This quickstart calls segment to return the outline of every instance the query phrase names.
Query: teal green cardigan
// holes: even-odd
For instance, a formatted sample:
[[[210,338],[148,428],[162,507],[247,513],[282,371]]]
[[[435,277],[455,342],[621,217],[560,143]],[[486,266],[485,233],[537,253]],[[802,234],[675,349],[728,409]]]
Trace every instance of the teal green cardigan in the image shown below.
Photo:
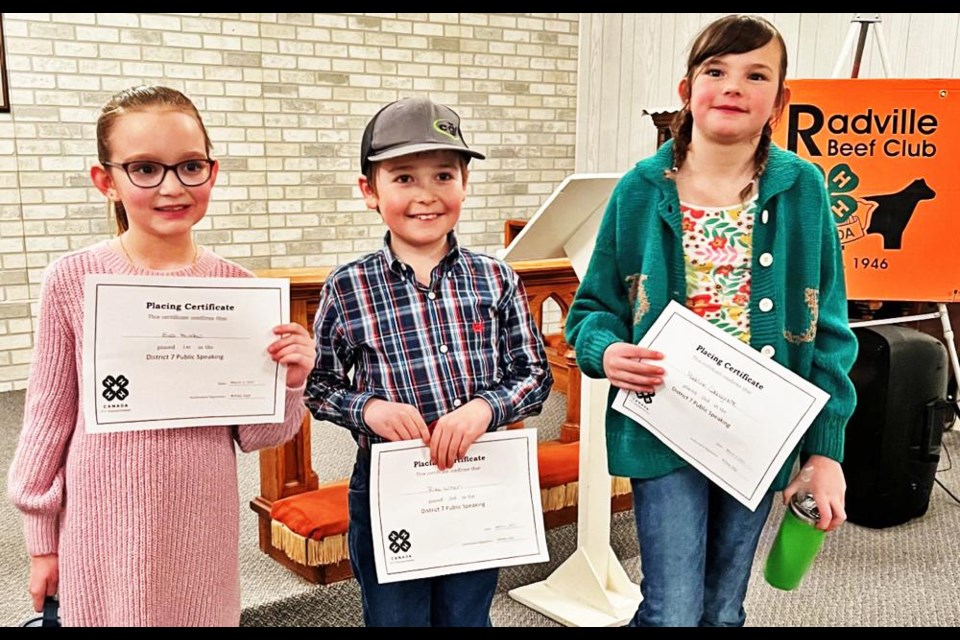
[[[752,241],[750,315],[750,345],[829,393],[831,397],[771,485],[778,490],[787,485],[797,454],[819,454],[842,462],[845,426],[855,406],[855,391],[848,375],[857,354],[857,341],[848,325],[841,250],[822,175],[814,166],[793,153],[771,146],[767,168],[761,178]],[[672,166],[672,142],[667,142],[652,156],[640,162],[620,179],[608,202],[587,273],[579,287],[567,319],[566,339],[575,349],[579,367],[588,377],[603,378],[603,351],[616,342],[637,343],[671,300],[685,304],[686,286],[679,201],[675,182],[664,177],[664,171]],[[606,421],[609,471],[614,476],[649,478],[660,476],[687,464],[646,429],[608,406]],[[611,388],[610,401],[618,390]]]

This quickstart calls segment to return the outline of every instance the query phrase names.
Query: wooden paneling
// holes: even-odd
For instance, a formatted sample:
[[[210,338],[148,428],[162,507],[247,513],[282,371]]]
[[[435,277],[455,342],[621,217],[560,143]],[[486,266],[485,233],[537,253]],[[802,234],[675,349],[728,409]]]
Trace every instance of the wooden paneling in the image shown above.
[[[620,139],[627,140],[628,144],[619,145],[615,150],[616,156],[615,162],[619,165],[626,164],[629,160],[629,144],[633,122],[633,105],[637,103],[638,94],[642,84],[638,87],[634,81],[633,67],[639,61],[634,51],[636,22],[636,14],[624,14],[622,21],[622,27],[619,34],[621,44],[620,71],[620,93],[621,99],[614,104],[617,109],[617,128],[616,133]]]
[[[927,77],[935,78],[956,77],[956,71],[954,60],[957,47],[958,21],[959,13],[930,13],[928,14],[911,14],[907,43],[908,47],[905,58],[905,64],[907,68],[925,69]],[[888,40],[893,40],[894,34],[885,31]]]
[[[882,14],[882,28],[887,48],[888,62],[890,66],[889,74],[885,74],[881,62],[877,42],[871,39],[870,46],[865,47],[864,62],[860,76],[865,78],[902,77],[911,77],[906,71],[908,67],[907,62],[908,40],[907,35],[913,14],[901,13]],[[914,77],[921,77],[921,74],[913,74]],[[931,77],[929,73],[925,73],[926,77]]]
[[[631,85],[632,101],[628,106],[629,110],[628,120],[630,124],[629,134],[620,138],[628,143],[623,156],[618,149],[618,161],[616,166],[630,166],[640,157],[643,150],[649,147],[649,141],[655,130],[649,118],[642,115],[643,109],[653,107],[659,103],[654,90],[660,83],[650,81],[662,71],[655,65],[657,45],[663,26],[657,17],[659,14],[645,14],[635,14],[634,26],[630,33],[633,40],[631,73],[625,80]]]
[[[722,13],[663,13],[603,14],[581,13],[576,168],[578,172],[623,172],[655,150],[656,131],[649,117],[642,115],[644,110],[669,110],[679,107],[676,87],[685,70],[685,61],[689,46],[698,30]],[[892,77],[935,78],[960,76],[960,13],[883,13],[881,27],[886,41]],[[786,41],[789,59],[788,78],[829,78],[832,73],[850,28],[853,13],[760,13],[778,26]],[[884,78],[873,26],[862,57],[859,78]],[[853,61],[853,51],[841,67],[843,77],[849,77]]]

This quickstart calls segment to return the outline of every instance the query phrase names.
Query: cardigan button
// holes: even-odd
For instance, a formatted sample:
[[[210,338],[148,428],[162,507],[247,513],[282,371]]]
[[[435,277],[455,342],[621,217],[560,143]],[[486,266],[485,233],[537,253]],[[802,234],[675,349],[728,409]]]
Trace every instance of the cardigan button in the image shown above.
[[[762,211],[761,218],[761,222],[765,224],[768,223],[769,217],[769,211],[765,209],[765,210]]]
[[[768,312],[772,310],[774,305],[773,301],[768,298],[763,298],[759,303],[759,309],[763,312]]]
[[[764,345],[760,351],[761,355],[768,357],[773,357],[775,353],[774,347],[770,345]]]
[[[766,267],[770,267],[773,262],[773,258],[772,254],[768,253],[763,253],[759,258],[759,262],[761,266]]]

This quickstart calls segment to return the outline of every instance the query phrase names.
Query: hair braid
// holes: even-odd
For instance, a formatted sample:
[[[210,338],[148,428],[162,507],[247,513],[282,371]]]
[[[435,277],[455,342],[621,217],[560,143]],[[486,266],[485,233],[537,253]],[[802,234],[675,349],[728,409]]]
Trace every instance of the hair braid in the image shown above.
[[[692,136],[693,118],[689,108],[689,104],[685,104],[673,119],[670,128],[674,142],[673,153],[673,167],[665,172],[665,176],[669,179],[673,179],[676,173],[683,164],[687,155]]]
[[[750,197],[752,191],[755,185],[759,186],[759,181],[766,168],[772,139],[772,127],[769,122],[764,125],[754,156],[754,172],[752,181],[739,194],[743,201]]]

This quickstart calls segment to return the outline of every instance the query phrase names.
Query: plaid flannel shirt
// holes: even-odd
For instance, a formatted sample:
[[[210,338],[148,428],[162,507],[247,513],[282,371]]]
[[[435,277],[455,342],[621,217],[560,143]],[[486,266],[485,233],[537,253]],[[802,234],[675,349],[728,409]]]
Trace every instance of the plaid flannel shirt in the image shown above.
[[[363,422],[363,408],[372,397],[417,406],[427,425],[478,396],[490,405],[493,415],[490,430],[538,413],[553,383],[541,335],[531,315],[520,278],[505,262],[458,247],[454,233],[449,234],[450,251],[432,271],[429,287],[417,282],[413,268],[396,258],[390,249],[388,232],[383,249],[334,270],[324,284],[314,324],[317,358],[306,388],[306,404],[317,419],[330,421],[350,429],[361,448],[384,441]]]

